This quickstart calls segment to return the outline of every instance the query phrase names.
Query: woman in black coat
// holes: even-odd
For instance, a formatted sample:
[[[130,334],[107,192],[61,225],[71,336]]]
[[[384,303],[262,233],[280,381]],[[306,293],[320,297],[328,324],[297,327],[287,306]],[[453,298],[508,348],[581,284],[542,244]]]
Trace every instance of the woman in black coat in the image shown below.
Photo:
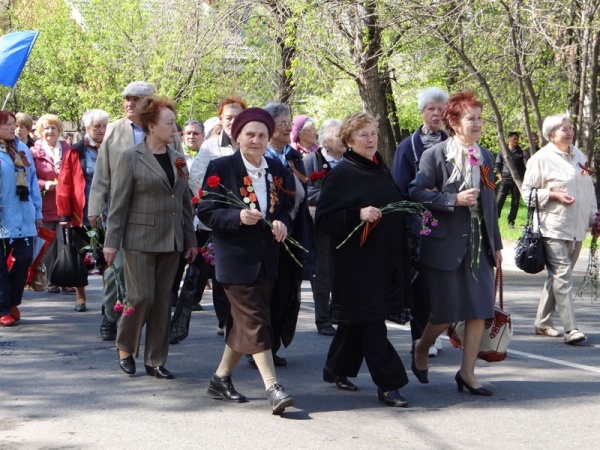
[[[391,213],[382,218],[380,207],[404,199],[377,150],[378,128],[375,118],[365,113],[357,113],[346,117],[340,129],[340,137],[348,147],[343,160],[325,179],[316,211],[316,228],[331,236],[333,249],[332,268],[332,317],[338,328],[330,348],[324,370],[324,381],[335,382],[340,389],[357,390],[347,377],[356,377],[364,358],[378,391],[379,400],[387,406],[407,406],[407,402],[397,390],[409,382],[404,367],[396,351],[387,338],[386,317],[402,315],[409,299],[404,296],[410,295],[409,268],[406,235],[406,216],[401,213]],[[366,221],[371,231],[361,247],[362,228],[340,247],[336,248],[361,221]]]

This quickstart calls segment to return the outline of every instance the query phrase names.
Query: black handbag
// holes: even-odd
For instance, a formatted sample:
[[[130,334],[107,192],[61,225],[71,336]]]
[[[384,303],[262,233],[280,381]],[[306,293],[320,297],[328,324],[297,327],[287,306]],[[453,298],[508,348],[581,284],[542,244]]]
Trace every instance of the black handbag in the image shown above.
[[[515,254],[515,265],[520,269],[531,274],[536,274],[540,272],[545,268],[546,260],[544,246],[539,227],[539,206],[538,202],[537,189],[531,191],[529,201],[529,207],[527,223],[524,230],[523,234],[517,243]],[[534,231],[533,219],[534,209],[536,213],[538,226],[536,231]],[[535,190],[535,208],[531,207],[532,194]]]
[[[183,340],[188,336],[193,305],[201,300],[207,280],[208,280],[210,271],[210,265],[203,261],[196,261],[189,265],[184,280],[183,286],[181,290],[174,314],[171,321],[170,334],[170,343],[174,344]]]
[[[54,285],[64,287],[82,287],[88,285],[88,272],[85,266],[82,256],[74,243],[73,232],[71,228],[63,228],[63,232],[64,246],[61,252],[58,256],[50,271],[49,282]]]

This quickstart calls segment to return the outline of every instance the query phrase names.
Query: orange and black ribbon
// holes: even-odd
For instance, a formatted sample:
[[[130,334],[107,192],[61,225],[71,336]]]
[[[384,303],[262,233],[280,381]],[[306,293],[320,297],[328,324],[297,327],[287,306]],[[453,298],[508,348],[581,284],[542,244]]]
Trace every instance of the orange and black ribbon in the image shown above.
[[[589,166],[589,162],[586,162],[584,166],[580,163],[578,163],[579,167],[582,169],[581,174],[581,175],[585,175],[586,173],[591,176],[595,175],[594,174],[594,170]]]
[[[177,158],[175,161],[175,165],[180,176],[187,180],[189,179],[189,177],[183,170],[186,166],[186,162],[181,158]]]
[[[493,190],[495,189],[495,183],[488,178],[489,173],[490,171],[490,167],[486,165],[482,165],[480,166],[481,178],[483,182],[483,187],[485,188],[486,186]]]
[[[283,186],[283,179],[280,177],[276,176],[274,177],[273,178],[273,185],[274,185],[276,189],[280,190],[283,192],[292,196],[295,196],[295,192],[293,191],[286,190]]]
[[[294,161],[288,160],[288,164],[289,164],[294,174],[302,184],[304,184],[308,181],[308,177],[300,172],[295,166],[293,162]]]
[[[379,223],[381,219],[381,217],[379,217],[379,218],[372,222],[366,222],[362,232],[360,244],[360,247],[362,247],[366,241],[367,238],[369,234]]]

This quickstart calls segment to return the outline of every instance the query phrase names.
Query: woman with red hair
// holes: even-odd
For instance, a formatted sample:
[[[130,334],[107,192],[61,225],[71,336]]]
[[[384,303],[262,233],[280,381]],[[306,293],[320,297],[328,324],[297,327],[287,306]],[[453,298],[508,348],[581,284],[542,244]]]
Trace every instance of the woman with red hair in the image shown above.
[[[493,392],[482,387],[473,372],[482,337],[485,319],[494,317],[494,266],[500,267],[502,260],[501,250],[502,246],[495,203],[493,170],[494,158],[490,151],[477,144],[482,132],[482,104],[470,90],[452,95],[443,111],[443,121],[451,138],[430,148],[423,153],[418,173],[409,190],[411,200],[426,203],[440,224],[422,237],[420,249],[422,272],[430,292],[431,310],[428,323],[420,339],[414,340],[411,369],[421,383],[428,383],[428,350],[435,340],[452,323],[466,320],[463,358],[460,369],[455,376],[459,393],[466,387],[472,395],[491,396]]]

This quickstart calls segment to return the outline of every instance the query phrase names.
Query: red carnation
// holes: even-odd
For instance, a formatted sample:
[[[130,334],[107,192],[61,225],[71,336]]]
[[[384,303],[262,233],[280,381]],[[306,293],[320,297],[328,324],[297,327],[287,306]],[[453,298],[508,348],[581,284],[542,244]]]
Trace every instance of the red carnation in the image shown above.
[[[196,196],[192,197],[191,202],[192,200],[192,204],[196,205],[199,201],[198,197],[194,197]]]
[[[204,194],[203,190],[200,187],[198,190],[198,198],[202,198]]]
[[[214,188],[218,187],[220,183],[220,177],[215,175],[208,177],[207,183],[209,187]]]

